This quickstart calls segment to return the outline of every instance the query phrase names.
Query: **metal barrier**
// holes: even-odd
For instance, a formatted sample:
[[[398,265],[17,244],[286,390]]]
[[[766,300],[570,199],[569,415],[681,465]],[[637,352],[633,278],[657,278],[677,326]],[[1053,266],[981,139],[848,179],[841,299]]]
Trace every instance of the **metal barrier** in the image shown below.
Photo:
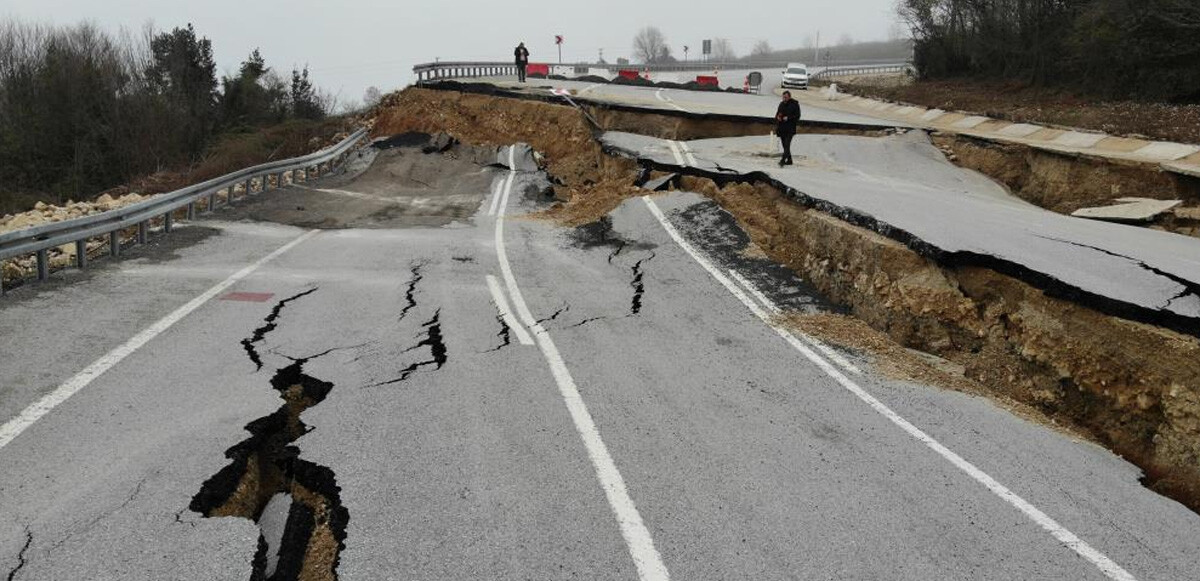
[[[846,67],[833,67],[827,68],[818,72],[811,77],[814,79],[828,78],[830,77],[869,74],[904,73],[912,68],[910,64],[904,64],[874,65],[868,66]]]
[[[277,188],[283,186],[285,174],[291,174],[294,183],[298,170],[305,180],[322,174],[322,165],[329,171],[344,162],[351,150],[367,136],[367,129],[360,129],[336,145],[305,156],[254,166],[121,208],[75,219],[41,225],[0,235],[0,262],[17,257],[37,254],[37,280],[46,280],[50,274],[49,249],[74,243],[78,268],[87,268],[87,240],[108,235],[109,255],[119,257],[121,250],[120,231],[137,227],[137,243],[145,244],[151,221],[161,218],[163,231],[169,233],[173,226],[175,213],[185,209],[187,219],[195,219],[197,202],[207,197],[207,211],[211,212],[217,207],[219,191],[227,189],[227,203],[233,203],[236,185],[244,185],[243,198],[250,194],[253,179],[259,181],[261,192],[270,188],[270,177],[275,176]]]

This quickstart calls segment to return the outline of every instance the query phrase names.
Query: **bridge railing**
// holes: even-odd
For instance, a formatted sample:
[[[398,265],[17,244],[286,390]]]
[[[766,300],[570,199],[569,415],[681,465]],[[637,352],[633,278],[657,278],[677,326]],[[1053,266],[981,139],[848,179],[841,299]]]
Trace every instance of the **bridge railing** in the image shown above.
[[[169,233],[173,226],[175,213],[185,211],[188,220],[196,217],[197,202],[207,197],[206,211],[213,212],[219,202],[218,193],[227,189],[226,204],[234,201],[236,186],[243,185],[243,198],[250,194],[252,182],[258,180],[261,192],[270,188],[270,177],[276,177],[276,187],[283,187],[285,175],[289,174],[293,182],[297,181],[295,172],[300,172],[304,180],[321,175],[323,166],[327,173],[346,161],[352,149],[367,137],[367,129],[360,129],[335,145],[305,156],[258,165],[164,194],[121,208],[70,220],[44,224],[20,230],[0,234],[0,264],[9,259],[35,254],[37,258],[37,276],[40,281],[48,278],[50,270],[48,250],[61,246],[75,244],[76,267],[87,268],[87,243],[90,239],[108,236],[109,255],[116,257],[121,253],[121,231],[137,227],[137,243],[145,244],[152,220],[161,220],[163,231]]]

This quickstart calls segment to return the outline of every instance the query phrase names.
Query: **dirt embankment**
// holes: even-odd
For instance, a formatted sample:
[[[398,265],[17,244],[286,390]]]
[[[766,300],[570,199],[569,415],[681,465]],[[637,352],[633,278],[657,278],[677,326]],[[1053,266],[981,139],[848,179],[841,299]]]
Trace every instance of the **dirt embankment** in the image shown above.
[[[767,185],[735,184],[721,188],[709,180],[688,177],[682,187],[707,195],[736,217],[753,241],[772,259],[793,269],[831,300],[850,309],[854,316],[903,346],[934,354],[961,366],[966,376],[995,393],[1035,406],[1060,422],[1082,427],[1095,438],[1146,469],[1149,485],[1200,510],[1200,342],[1195,337],[1108,316],[1072,303],[1047,297],[1043,292],[1013,278],[982,268],[946,268],[926,259],[900,243],[795,202]],[[627,197],[649,193],[629,185],[637,171],[629,162],[606,158],[592,140],[583,117],[573,109],[548,104],[444,92],[412,89],[390,97],[377,116],[376,135],[410,131],[447,131],[466,142],[498,144],[524,140],[548,155],[550,171],[565,182],[559,193],[566,201],[544,215],[573,226],[601,218]]]
[[[938,133],[932,139],[957,165],[983,173],[1007,186],[1014,194],[1038,206],[1060,213],[1070,213],[1082,208],[1109,205],[1115,198],[1136,197],[1184,200],[1188,206],[1200,206],[1200,179],[1164,171],[1153,164],[1129,162],[1050,152],[1019,144],[1004,144],[966,136]]]

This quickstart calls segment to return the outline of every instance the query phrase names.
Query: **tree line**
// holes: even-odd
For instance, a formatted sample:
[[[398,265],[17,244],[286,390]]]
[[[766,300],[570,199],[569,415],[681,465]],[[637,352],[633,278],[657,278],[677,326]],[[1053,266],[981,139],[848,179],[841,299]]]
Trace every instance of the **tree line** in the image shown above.
[[[67,198],[81,199],[139,176],[195,163],[221,132],[277,123],[289,119],[319,119],[329,114],[334,102],[314,87],[306,67],[285,76],[271,69],[257,49],[246,58],[235,75],[218,77],[210,40],[197,34],[192,25],[159,32],[148,27],[139,34],[110,34],[91,24],[49,26],[9,21],[0,22],[0,195],[16,192],[44,192],[61,202]]]
[[[921,77],[931,79],[965,76],[1012,79],[1038,84],[1065,86],[1112,97],[1135,97],[1181,102],[1200,102],[1200,3],[1195,0],[898,0],[898,11],[911,28],[915,44],[915,63]]]

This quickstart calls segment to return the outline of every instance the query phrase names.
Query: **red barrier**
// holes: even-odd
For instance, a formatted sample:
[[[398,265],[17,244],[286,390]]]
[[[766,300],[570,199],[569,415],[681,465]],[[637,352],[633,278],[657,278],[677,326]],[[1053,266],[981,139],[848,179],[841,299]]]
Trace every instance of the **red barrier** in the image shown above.
[[[529,63],[526,67],[526,74],[530,76],[535,75],[549,76],[550,72],[550,64],[539,64]]]
[[[719,81],[718,77],[714,76],[696,76],[696,82],[701,85],[719,86]]]
[[[629,70],[621,70],[618,72],[618,76],[629,80],[634,80],[640,78],[640,73],[636,70],[631,69]]]

